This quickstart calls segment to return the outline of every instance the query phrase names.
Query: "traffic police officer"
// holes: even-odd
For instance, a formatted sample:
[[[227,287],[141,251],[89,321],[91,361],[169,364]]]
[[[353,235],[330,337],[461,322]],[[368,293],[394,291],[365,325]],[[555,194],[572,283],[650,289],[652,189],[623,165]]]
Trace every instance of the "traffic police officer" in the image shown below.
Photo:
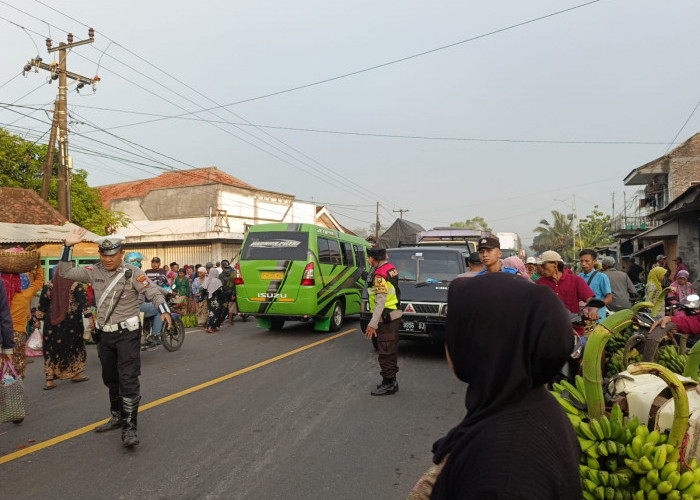
[[[400,294],[398,283],[398,270],[387,260],[386,249],[370,248],[367,252],[370,264],[373,269],[368,281],[368,294],[370,309],[373,315],[365,331],[365,336],[369,339],[376,336],[379,351],[378,358],[382,381],[371,394],[377,396],[394,394],[399,388],[396,380],[398,349],[398,334],[400,319],[403,313],[399,308]]]
[[[73,268],[71,262],[72,246],[84,238],[86,229],[76,229],[66,239],[58,269],[61,276],[72,280],[91,284],[94,290],[97,309],[95,316],[98,341],[98,353],[102,366],[102,380],[109,390],[111,417],[108,422],[95,428],[98,433],[122,427],[122,446],[130,447],[138,444],[137,429],[137,416],[140,398],[140,343],[139,294],[144,294],[159,310],[164,321],[171,326],[170,311],[163,296],[138,267],[122,262],[125,252],[121,245],[125,238],[116,234],[96,239],[101,261],[91,267]]]

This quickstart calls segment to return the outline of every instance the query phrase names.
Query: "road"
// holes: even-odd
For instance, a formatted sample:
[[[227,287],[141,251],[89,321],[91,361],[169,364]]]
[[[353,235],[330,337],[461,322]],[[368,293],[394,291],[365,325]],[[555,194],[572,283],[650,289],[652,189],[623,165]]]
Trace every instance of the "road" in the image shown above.
[[[0,491],[5,499],[152,499],[404,499],[431,461],[431,443],[463,418],[465,386],[451,374],[440,348],[409,342],[401,342],[398,378],[401,390],[394,396],[372,397],[368,391],[380,381],[375,351],[359,331],[359,322],[351,319],[337,335],[314,332],[308,324],[291,324],[278,333],[257,329],[253,321],[235,323],[214,334],[189,329],[183,349],[172,354],[162,349],[142,354],[142,405],[139,421],[140,445],[131,450],[121,447],[119,430],[98,434],[91,429],[108,415],[107,389],[101,383],[95,345],[88,346],[87,383],[58,382],[56,390],[43,391],[43,358],[29,365],[25,382],[29,413],[22,425],[0,424]]]

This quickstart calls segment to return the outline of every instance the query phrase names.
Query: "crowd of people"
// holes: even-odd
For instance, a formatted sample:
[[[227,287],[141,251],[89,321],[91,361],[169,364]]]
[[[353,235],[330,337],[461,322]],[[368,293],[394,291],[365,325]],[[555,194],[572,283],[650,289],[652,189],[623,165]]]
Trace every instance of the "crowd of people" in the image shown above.
[[[155,255],[151,260],[149,269],[143,270],[150,281],[160,287],[171,289],[174,296],[172,300],[175,311],[181,314],[195,314],[198,326],[210,333],[215,333],[228,318],[229,325],[233,325],[235,317],[239,316],[245,321],[246,317],[238,313],[236,302],[235,282],[236,276],[234,269],[228,260],[217,262],[208,262],[204,265],[198,264],[192,265],[188,264],[181,266],[175,261],[161,267],[161,259]],[[135,252],[127,252],[125,261],[142,268],[143,255]],[[148,316],[156,314],[146,302],[142,307],[142,311]],[[154,331],[159,331],[157,322],[154,326]]]
[[[76,383],[90,380],[84,373],[87,356],[85,344],[92,341],[91,332],[95,331],[94,311],[96,304],[92,287],[63,277],[53,267],[50,279],[45,282],[41,261],[37,261],[35,268],[27,273],[0,273],[0,340],[2,344],[2,358],[10,361],[20,377],[24,377],[27,364],[33,362],[34,352],[26,345],[30,334],[38,328],[41,332],[41,346],[38,357],[43,355],[45,378],[44,390],[56,389],[58,380],[69,380]],[[238,314],[235,299],[235,272],[226,259],[221,262],[180,266],[175,262],[161,267],[158,256],[151,258],[151,268],[144,273],[155,285],[172,290],[174,307],[181,314],[196,314],[198,326],[210,333],[217,331],[226,319],[232,325],[235,317],[240,315],[244,322],[247,317]],[[153,331],[158,332],[162,327],[162,321],[153,304],[145,300],[140,305],[141,312],[154,320]],[[143,258],[132,254],[124,260],[141,268]]]

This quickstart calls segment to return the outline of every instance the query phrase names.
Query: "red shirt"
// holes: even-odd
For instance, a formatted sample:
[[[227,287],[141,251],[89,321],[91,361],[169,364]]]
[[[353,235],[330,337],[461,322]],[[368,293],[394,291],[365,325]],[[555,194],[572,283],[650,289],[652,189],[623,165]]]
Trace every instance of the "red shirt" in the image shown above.
[[[542,276],[537,280],[537,284],[550,287],[561,300],[570,312],[578,314],[580,311],[579,301],[586,301],[590,298],[596,296],[592,290],[580,276],[563,272],[558,282],[551,278]]]
[[[679,332],[686,334],[700,334],[700,316],[674,316],[671,321],[677,325]]]

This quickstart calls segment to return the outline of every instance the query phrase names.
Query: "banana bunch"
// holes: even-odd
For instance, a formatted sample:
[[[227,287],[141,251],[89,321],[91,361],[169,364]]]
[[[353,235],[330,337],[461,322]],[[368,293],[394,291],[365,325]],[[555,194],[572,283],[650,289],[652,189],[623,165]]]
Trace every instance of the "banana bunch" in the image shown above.
[[[563,408],[569,417],[576,417],[580,420],[586,416],[585,411],[587,407],[585,398],[583,385],[584,383],[583,379],[580,375],[576,375],[575,380],[576,386],[564,379],[558,383],[552,384],[552,389],[551,393]]]
[[[620,332],[616,333],[609,338],[605,346],[606,359],[612,357],[615,353],[624,349],[629,338],[634,331],[631,327],[626,329]]]
[[[623,349],[617,351],[611,356],[606,359],[605,376],[609,378],[621,372],[626,370],[627,367],[624,362],[624,346]],[[635,349],[630,350],[629,362],[632,363],[638,362],[642,360],[642,354]]]
[[[197,322],[196,315],[194,314],[189,314],[187,315],[182,315],[181,318],[183,325],[187,328],[197,327]]]
[[[658,354],[658,364],[663,366],[676,373],[681,374],[684,372],[688,357],[687,355],[680,355],[674,346],[666,346],[659,349]]]

